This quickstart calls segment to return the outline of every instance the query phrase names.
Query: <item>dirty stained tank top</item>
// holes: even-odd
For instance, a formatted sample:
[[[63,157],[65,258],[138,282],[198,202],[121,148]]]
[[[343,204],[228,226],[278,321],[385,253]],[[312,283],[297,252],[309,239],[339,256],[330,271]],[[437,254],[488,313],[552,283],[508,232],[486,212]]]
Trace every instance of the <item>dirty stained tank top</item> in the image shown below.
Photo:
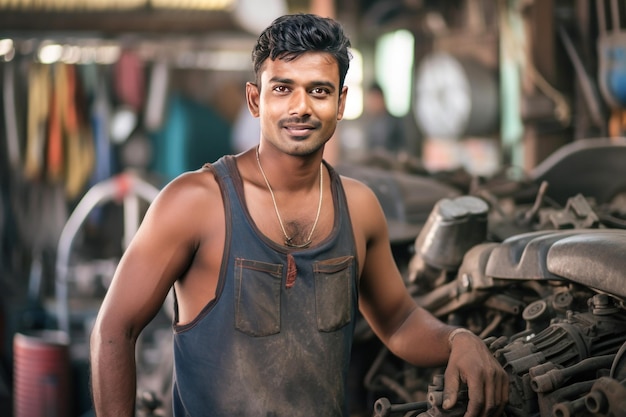
[[[339,175],[329,166],[335,215],[332,232],[324,241],[305,249],[292,249],[277,244],[258,231],[244,203],[243,184],[233,156],[225,156],[207,168],[213,170],[221,187],[226,216],[226,235],[224,255],[216,296],[191,323],[174,327],[174,375],[173,398],[174,416],[249,417],[322,417],[347,416],[346,392],[349,360],[357,308],[357,268],[354,238],[345,196]]]

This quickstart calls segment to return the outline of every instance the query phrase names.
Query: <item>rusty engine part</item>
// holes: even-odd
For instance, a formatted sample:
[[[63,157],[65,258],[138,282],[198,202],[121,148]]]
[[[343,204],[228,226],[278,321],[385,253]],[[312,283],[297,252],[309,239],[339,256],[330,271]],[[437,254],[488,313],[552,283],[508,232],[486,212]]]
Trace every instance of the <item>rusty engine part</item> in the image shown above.
[[[593,201],[578,194],[568,200],[564,207],[545,207],[539,196],[531,208],[520,208],[505,220],[515,224],[504,227],[501,212],[498,225],[493,225],[493,203],[476,196],[457,197],[437,203],[416,240],[415,255],[410,262],[407,284],[417,302],[441,319],[453,325],[466,327],[481,337],[508,373],[510,382],[509,401],[505,411],[507,417],[607,417],[626,416],[626,260],[626,230],[604,224]],[[443,392],[442,370],[420,370],[399,362],[388,352],[374,363],[365,384],[386,396],[385,408],[379,404],[378,416],[430,417],[463,415],[467,404],[455,406],[454,410],[442,410],[435,398]],[[420,404],[414,401],[428,397],[427,410],[409,411],[401,405]],[[514,232],[500,241],[493,241],[493,230]]]

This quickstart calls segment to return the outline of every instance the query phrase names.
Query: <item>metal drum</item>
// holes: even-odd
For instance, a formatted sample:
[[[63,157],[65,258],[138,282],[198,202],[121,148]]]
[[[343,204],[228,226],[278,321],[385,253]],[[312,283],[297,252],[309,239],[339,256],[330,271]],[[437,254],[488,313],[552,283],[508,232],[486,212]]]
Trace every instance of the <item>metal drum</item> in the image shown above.
[[[70,416],[70,408],[69,395],[71,370],[70,366],[68,338],[64,332],[46,330],[26,333],[17,333],[14,337],[13,343],[14,365],[14,417],[65,417]]]

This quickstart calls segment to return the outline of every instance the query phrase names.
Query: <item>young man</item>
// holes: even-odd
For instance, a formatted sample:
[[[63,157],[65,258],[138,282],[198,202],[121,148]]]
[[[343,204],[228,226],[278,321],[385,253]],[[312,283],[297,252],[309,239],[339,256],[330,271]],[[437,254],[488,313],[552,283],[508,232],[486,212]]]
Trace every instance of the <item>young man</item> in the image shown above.
[[[93,399],[98,416],[132,416],[135,408],[135,340],[158,310],[173,284],[177,303],[174,331],[174,415],[179,416],[324,416],[347,416],[346,381],[355,318],[358,307],[380,339],[398,356],[418,366],[439,366],[447,363],[444,394],[452,407],[461,381],[469,385],[469,417],[500,414],[508,396],[507,376],[479,338],[468,332],[456,332],[416,305],[407,292],[391,253],[384,215],[373,191],[353,179],[341,178],[322,158],[323,151],[343,114],[347,92],[343,83],[349,64],[349,42],[337,21],[300,14],[278,18],[260,37],[253,53],[256,82],[246,84],[247,103],[252,114],[260,119],[261,133],[259,146],[238,155],[226,157],[195,172],[185,173],[166,186],[151,206],[139,230],[122,259],[101,308],[91,339]]]

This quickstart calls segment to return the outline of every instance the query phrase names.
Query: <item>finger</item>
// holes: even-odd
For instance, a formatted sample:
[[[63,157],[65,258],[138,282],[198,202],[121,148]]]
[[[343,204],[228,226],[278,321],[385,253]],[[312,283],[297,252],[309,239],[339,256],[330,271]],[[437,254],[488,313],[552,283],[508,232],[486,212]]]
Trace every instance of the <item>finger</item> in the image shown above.
[[[508,399],[509,388],[508,375],[501,369],[495,368],[492,372],[489,378],[486,378],[484,388],[485,396],[484,409],[482,415],[486,417],[493,417],[502,415]]]
[[[453,368],[448,368],[445,373],[444,382],[443,402],[442,405],[443,409],[448,410],[452,408],[456,403],[458,398],[458,394],[459,388],[461,383],[459,373]]]
[[[498,390],[499,400],[499,407],[494,415],[499,416],[503,414],[508,401],[510,389],[509,382],[508,374],[503,371],[500,374],[500,378],[499,385],[500,389]]]
[[[482,416],[489,417],[498,415],[498,408],[500,407],[502,394],[501,384],[503,381],[501,377],[501,373],[498,369],[494,369],[487,379],[486,378],[484,387],[485,397],[484,408]]]
[[[467,417],[477,417],[482,415],[484,417],[485,405],[485,386],[482,380],[476,380],[476,378],[472,378],[467,380],[468,391],[468,395],[469,399],[466,412],[464,416]]]

